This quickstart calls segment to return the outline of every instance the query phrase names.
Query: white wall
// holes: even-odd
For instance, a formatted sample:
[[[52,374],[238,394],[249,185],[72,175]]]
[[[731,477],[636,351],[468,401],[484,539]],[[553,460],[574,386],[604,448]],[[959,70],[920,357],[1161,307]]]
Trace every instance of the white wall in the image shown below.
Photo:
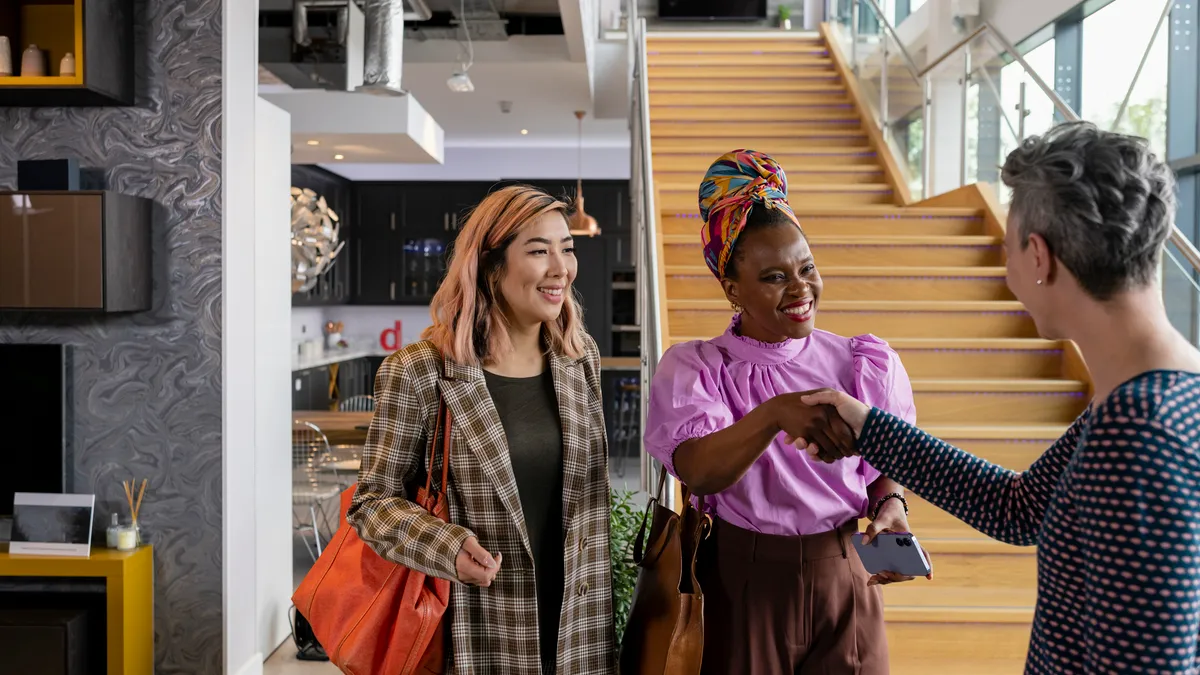
[[[224,673],[240,675],[261,674],[264,657],[289,634],[287,615],[291,593],[290,398],[288,387],[289,355],[280,348],[289,342],[290,283],[288,279],[289,250],[290,122],[287,114],[257,98],[257,0],[223,3],[222,214],[222,323],[223,459],[222,542],[224,650]]]
[[[349,348],[356,352],[363,350],[378,354],[389,353],[380,343],[380,333],[386,329],[394,329],[396,321],[401,323],[401,344],[405,345],[419,340],[421,332],[431,324],[431,320],[428,306],[332,306],[328,307],[304,307],[294,308],[291,313],[292,349],[290,354],[297,354],[297,344],[307,340],[323,340],[322,326],[328,321],[344,323],[343,337],[349,344]]]
[[[290,339],[290,199],[290,115],[260,98],[256,110],[255,220],[254,225],[255,365],[255,490],[257,513],[257,649],[267,656],[290,635],[289,612],[292,590],[292,539],[290,447],[291,423],[290,356],[280,348]]]
[[[223,15],[222,182],[222,338],[223,446],[222,565],[223,569],[224,673],[250,675],[261,672],[263,658],[257,638],[256,619],[257,589],[255,418],[255,263],[255,132],[257,76],[257,0],[221,3]]]

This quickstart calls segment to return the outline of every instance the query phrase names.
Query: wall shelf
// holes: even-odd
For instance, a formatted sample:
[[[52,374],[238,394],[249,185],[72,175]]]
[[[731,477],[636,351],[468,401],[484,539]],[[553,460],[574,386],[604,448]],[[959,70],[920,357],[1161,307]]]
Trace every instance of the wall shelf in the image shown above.
[[[0,107],[89,106],[109,106],[132,105],[134,101],[132,0],[0,0],[0,35],[9,37],[14,76],[0,76]],[[35,44],[46,53],[47,76],[28,76],[20,73],[23,52],[31,44]],[[60,60],[68,52],[73,53],[76,64],[76,76],[58,76]]]

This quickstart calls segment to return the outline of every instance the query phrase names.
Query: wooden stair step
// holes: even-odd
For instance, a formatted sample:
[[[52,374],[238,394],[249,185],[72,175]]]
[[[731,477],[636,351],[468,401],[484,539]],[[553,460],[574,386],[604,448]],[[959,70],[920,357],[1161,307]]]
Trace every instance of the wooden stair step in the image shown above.
[[[842,335],[858,335],[870,333],[886,338],[922,337],[954,338],[995,337],[1028,338],[1038,337],[1037,330],[1021,303],[1013,301],[967,302],[914,302],[829,301],[821,303],[816,324],[823,329]],[[725,300],[667,300],[667,335],[715,336],[723,333],[731,319],[731,310]]]
[[[997,266],[1003,264],[1003,239],[990,236],[911,236],[899,235],[861,236],[815,235],[809,234],[809,243],[819,267],[856,265],[865,266],[945,266],[950,267]],[[698,224],[693,234],[663,234],[663,262],[667,265],[693,264],[703,259]],[[802,220],[806,233],[810,231],[808,223]],[[794,174],[789,172],[789,181],[794,180]]]
[[[755,95],[755,105],[784,106],[782,105],[798,106],[851,105],[847,91],[835,89],[825,92],[765,92]],[[650,101],[652,106],[670,106],[727,107],[730,101],[725,97],[712,97],[709,92],[650,92]],[[652,138],[655,129],[651,127]]]
[[[661,128],[668,129],[659,137],[652,137],[652,158],[657,169],[657,160],[660,155],[682,154],[710,156],[709,163],[721,155],[740,148],[748,148],[774,155],[801,154],[827,154],[831,155],[869,151],[864,132],[860,129],[840,130],[798,130],[793,126],[793,137],[762,135],[762,130],[755,128],[750,136],[745,128],[733,134],[719,134],[706,131],[714,125],[703,123],[679,123],[662,123]]]
[[[910,582],[886,585],[883,589],[885,604],[895,607],[968,607],[1032,609],[1036,603],[1037,587],[1036,555],[1033,548],[1013,554],[1003,553],[986,554],[938,552],[935,541],[922,537],[914,525],[914,533],[928,552],[933,568],[932,580],[916,579]]]
[[[767,122],[790,122],[798,127],[821,128],[860,128],[861,120],[853,107],[847,104],[824,104],[810,106],[784,105],[747,107],[738,111],[738,118],[748,124]],[[649,118],[651,122],[668,121],[699,121],[710,122],[728,120],[731,113],[727,107],[698,107],[687,105],[666,106],[662,105],[650,105]]]
[[[787,175],[789,186],[820,184],[883,184],[885,180],[884,170],[880,167],[867,165],[850,165],[813,167],[808,170],[788,171]],[[657,184],[690,184],[697,188],[704,175],[702,170],[666,172],[656,170],[654,176]],[[851,171],[842,171],[847,168]]]
[[[1055,378],[1063,375],[1063,344],[1059,341],[1035,339],[953,339],[894,339],[889,344],[899,355],[910,378],[942,379],[956,377],[966,379],[989,379],[1005,377],[1036,378]]]
[[[703,38],[680,38],[652,35],[647,38],[647,55],[680,54],[746,54],[751,53],[764,55],[787,54],[800,55],[804,54],[819,55],[828,55],[828,48],[819,37],[808,37],[781,39],[773,39],[760,37],[751,39]]]
[[[877,153],[868,146],[821,146],[816,144],[802,149],[782,152],[763,150],[790,171],[802,170],[806,167],[823,168],[830,166],[880,166]],[[712,143],[700,141],[695,147],[686,149],[678,148],[655,150],[652,160],[655,171],[684,172],[702,175],[718,157],[745,144]]]
[[[697,142],[705,143],[704,150],[724,147],[726,152],[740,148],[770,147],[775,150],[781,149],[780,143],[795,143],[801,152],[813,147],[860,148],[869,146],[866,132],[861,128],[841,128],[811,129],[799,128],[789,123],[765,123],[748,130],[745,126],[723,122],[683,122],[661,121],[651,125],[652,153],[656,154],[666,149],[693,151]]]
[[[1088,387],[1087,382],[1065,379],[913,379],[912,384],[918,415],[923,422],[929,424],[1068,424],[1078,416],[1087,405]]]
[[[671,52],[667,53],[648,50],[646,62],[649,67],[670,66],[682,66],[711,68],[754,67],[785,67],[794,66],[800,68],[814,67],[833,68],[833,63],[827,54],[811,53],[786,53],[758,54],[746,52],[734,52],[710,53],[706,51],[692,52]]]
[[[859,183],[827,184],[800,183],[789,186],[789,203],[816,206],[878,204],[888,204],[893,202],[895,198],[891,187],[886,184],[863,184]],[[672,212],[697,210],[697,186],[686,186],[677,183],[672,189],[660,190],[659,205],[662,210]]]
[[[904,607],[889,607],[885,605],[889,654],[889,670],[892,675],[1021,675],[1024,671],[1024,662],[1028,647],[1033,611],[1026,608],[970,608],[954,607],[931,609]]]
[[[822,300],[958,300],[965,301],[1012,300],[1013,296],[1006,284],[1003,268],[897,267],[860,267],[821,266],[819,270],[824,282]],[[667,297],[679,299],[719,299],[725,297],[721,287],[706,266],[701,265],[665,266]]]
[[[793,208],[808,235],[869,236],[931,236],[981,235],[985,232],[982,212],[974,209],[928,209],[882,205],[844,205],[833,207],[796,204]],[[660,225],[662,234],[685,234],[698,236],[701,224],[697,207],[694,203],[687,211],[673,211],[660,208],[661,216]],[[656,160],[656,167],[662,166]]]
[[[757,66],[753,65],[715,66],[698,67],[678,65],[656,65],[647,63],[647,71],[650,84],[659,78],[680,79],[741,78],[753,80],[781,79],[793,82],[818,81],[836,81],[840,79],[831,60],[797,67],[789,65],[771,65]]]
[[[749,93],[758,94],[768,92],[791,92],[836,90],[845,91],[845,86],[839,77],[822,75],[805,78],[750,79],[739,77],[715,77],[707,78],[685,77],[664,77],[660,75],[648,79],[647,87],[651,94],[662,92],[676,91],[706,93]]]

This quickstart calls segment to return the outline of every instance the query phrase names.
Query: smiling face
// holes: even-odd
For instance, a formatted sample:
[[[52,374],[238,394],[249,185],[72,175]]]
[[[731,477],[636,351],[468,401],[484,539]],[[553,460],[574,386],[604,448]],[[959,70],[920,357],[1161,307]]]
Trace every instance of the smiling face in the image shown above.
[[[504,265],[500,273],[498,288],[506,316],[513,326],[526,326],[556,321],[562,311],[565,297],[569,294],[577,272],[577,263],[574,253],[573,242],[566,220],[561,212],[553,211],[535,218],[522,227],[504,253]]]
[[[746,337],[765,342],[779,342],[787,338],[803,339],[812,333],[823,285],[807,241],[801,231],[789,221],[777,221],[769,224],[749,226],[737,240],[731,261],[733,269],[722,282],[728,300],[742,307],[741,333]]]

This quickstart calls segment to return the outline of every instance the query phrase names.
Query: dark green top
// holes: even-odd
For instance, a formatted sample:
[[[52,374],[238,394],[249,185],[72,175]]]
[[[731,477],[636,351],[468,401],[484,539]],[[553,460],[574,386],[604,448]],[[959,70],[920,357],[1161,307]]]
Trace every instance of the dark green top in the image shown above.
[[[539,630],[539,641],[544,673],[554,674],[564,583],[563,514],[563,440],[561,422],[551,373],[548,368],[542,375],[529,378],[509,378],[485,371],[486,384],[504,429],[534,563]]]

